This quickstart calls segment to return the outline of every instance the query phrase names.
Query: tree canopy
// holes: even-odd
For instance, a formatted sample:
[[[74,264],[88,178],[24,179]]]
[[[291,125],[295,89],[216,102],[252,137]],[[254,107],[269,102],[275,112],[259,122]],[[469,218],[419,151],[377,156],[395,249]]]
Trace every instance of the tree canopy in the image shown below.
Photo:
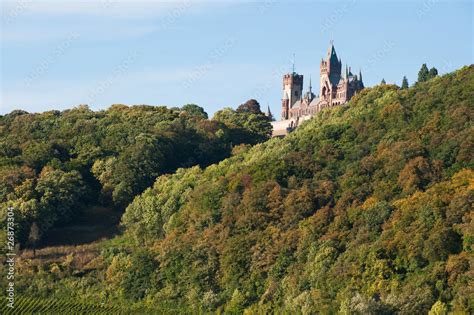
[[[260,111],[260,106],[255,100],[251,100],[239,106],[237,110],[234,110],[230,108],[226,108],[215,113],[213,120],[220,122],[231,127],[231,138],[235,141],[234,144],[240,144],[244,143],[253,144],[264,141],[271,137],[272,129],[270,122],[270,118]]]
[[[262,110],[261,112],[260,104],[254,99],[251,99],[246,102],[238,106],[237,110],[235,111],[242,113],[256,114],[257,115],[263,114]]]
[[[122,210],[139,194],[152,184],[159,175],[172,172],[178,168],[197,165],[204,167],[228,157],[231,153],[233,145],[257,143],[269,139],[269,126],[260,114],[231,112],[235,119],[209,120],[205,111],[196,104],[188,104],[176,109],[146,105],[130,106],[116,104],[104,111],[92,111],[85,105],[63,111],[52,111],[36,114],[30,114],[24,111],[15,111],[0,117],[0,208],[4,214],[8,205],[13,206],[18,213],[18,239],[21,244],[26,245],[31,222],[37,222],[41,236],[53,227],[72,221],[86,207],[102,205]]]

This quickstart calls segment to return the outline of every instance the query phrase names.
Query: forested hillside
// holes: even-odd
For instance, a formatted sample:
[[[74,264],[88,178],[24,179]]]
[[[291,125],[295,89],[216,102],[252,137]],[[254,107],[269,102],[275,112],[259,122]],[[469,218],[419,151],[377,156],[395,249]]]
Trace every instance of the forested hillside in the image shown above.
[[[84,105],[70,110],[32,114],[22,111],[15,111],[0,117],[0,207],[4,216],[9,205],[14,208],[17,227],[17,241],[23,247],[33,244],[28,239],[33,223],[37,228],[36,239],[38,240],[52,228],[65,225],[81,216],[97,217],[101,220],[98,206],[109,208],[120,214],[135,196],[151,185],[159,175],[172,172],[178,168],[196,165],[203,167],[219,161],[229,156],[233,145],[241,143],[253,144],[268,139],[271,133],[270,123],[254,99],[240,106],[237,111],[226,109],[217,113],[215,118],[210,121],[201,107],[191,104],[178,108],[114,105],[107,110],[94,112]],[[6,220],[2,220],[0,226],[4,226]],[[226,119],[219,119],[225,114]]]
[[[196,312],[316,314],[445,314],[451,312],[464,315],[474,310],[473,268],[474,220],[474,124],[474,69],[472,65],[456,72],[419,83],[407,89],[384,85],[364,89],[347,104],[325,110],[283,139],[274,139],[250,146],[263,139],[233,142],[232,156],[210,166],[230,152],[229,142],[219,140],[221,133],[240,138],[242,121],[234,126],[236,112],[228,110],[216,114],[217,122],[187,119],[182,123],[203,124],[213,132],[194,132],[206,127],[192,127],[193,135],[203,135],[204,139],[183,137],[193,149],[185,157],[175,153],[171,167],[169,155],[146,151],[150,142],[167,148],[177,127],[164,128],[171,135],[148,142],[149,136],[140,136],[137,130],[125,123],[120,112],[127,111],[130,119],[144,121],[154,110],[114,108],[94,114],[86,109],[78,109],[65,116],[84,111],[92,116],[80,129],[65,123],[63,141],[78,141],[75,147],[91,143],[75,136],[86,128],[97,128],[93,115],[105,115],[108,121],[120,120],[114,127],[93,129],[99,131],[114,129],[114,138],[104,136],[87,150],[78,150],[72,158],[61,159],[62,146],[45,149],[39,144],[32,146],[36,151],[29,155],[22,151],[22,162],[10,168],[23,175],[11,177],[22,184],[15,187],[15,195],[26,193],[41,195],[48,179],[54,176],[65,176],[61,182],[76,186],[88,173],[74,172],[75,168],[55,165],[89,165],[102,197],[124,205],[132,198],[123,199],[121,175],[135,158],[147,163],[163,163],[164,174],[128,205],[122,218],[123,236],[84,248],[66,250],[67,256],[54,259],[49,251],[39,252],[40,261],[28,253],[20,258],[17,281],[17,294],[31,297],[68,298],[78,302],[101,303],[106,306],[134,305],[164,312]],[[20,149],[10,144],[1,149],[15,158]],[[122,134],[133,133],[133,147],[126,146]],[[28,140],[31,132],[17,126],[16,133]],[[136,167],[129,172],[139,170],[150,179],[159,173],[148,174],[147,168]],[[25,115],[24,127],[39,123]],[[38,152],[60,155],[55,159],[43,158]],[[260,121],[244,130],[261,130]],[[152,126],[169,124],[169,118],[161,122],[153,121]],[[2,133],[7,120],[15,117],[2,117]],[[174,167],[195,165],[170,173]],[[181,124],[179,112],[170,111]],[[23,210],[36,202],[21,204]],[[251,115],[252,106],[242,111]],[[177,152],[174,148],[159,152]],[[54,161],[43,167],[44,160]],[[24,180],[39,175],[35,181]]]
[[[122,221],[128,233],[138,244],[147,243],[156,266],[146,289],[140,296],[135,289],[133,298],[164,299],[214,310],[218,308],[232,313],[248,309],[258,313],[281,310],[293,313],[304,312],[379,314],[383,313],[424,314],[432,308],[447,308],[467,312],[473,305],[472,267],[474,174],[473,143],[474,67],[470,66],[455,73],[431,80],[404,91],[390,85],[366,89],[346,105],[324,111],[283,140],[275,139],[251,148],[244,146],[231,158],[202,170],[197,167],[179,170],[176,174],[161,177],[128,207]],[[126,281],[125,292],[133,288]]]

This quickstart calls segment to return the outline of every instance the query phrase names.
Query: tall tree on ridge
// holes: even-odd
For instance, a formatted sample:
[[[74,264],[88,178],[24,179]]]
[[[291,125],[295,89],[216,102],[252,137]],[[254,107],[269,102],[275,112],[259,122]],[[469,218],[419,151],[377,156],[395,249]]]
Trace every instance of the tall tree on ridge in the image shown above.
[[[428,80],[429,78],[429,71],[427,65],[424,63],[419,71],[418,76],[418,82],[424,82]]]
[[[429,71],[428,75],[428,79],[431,79],[437,76],[438,74],[438,70],[434,67],[432,67]]]
[[[263,112],[261,110],[259,102],[254,99],[250,99],[244,103],[238,106],[238,107],[236,110],[236,112],[244,113],[259,114],[263,114]]]
[[[406,77],[407,76],[404,76],[402,81],[401,88],[402,89],[408,89],[409,85],[408,81]]]

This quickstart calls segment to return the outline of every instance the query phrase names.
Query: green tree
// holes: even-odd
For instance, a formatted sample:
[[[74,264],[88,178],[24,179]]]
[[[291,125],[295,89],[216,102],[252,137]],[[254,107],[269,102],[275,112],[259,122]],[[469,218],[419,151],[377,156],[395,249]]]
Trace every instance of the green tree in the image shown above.
[[[402,89],[408,89],[409,85],[408,81],[406,77],[407,76],[404,76],[402,81],[401,88]]]
[[[87,190],[84,184],[82,177],[79,172],[75,171],[67,172],[49,167],[45,167],[41,172],[35,188],[36,192],[39,197],[39,205],[40,209],[38,215],[37,220],[43,231],[47,230],[54,225],[58,223],[64,223],[69,222],[79,214],[83,205],[82,200],[86,194]]]
[[[268,117],[261,112],[257,114],[246,111],[237,112],[230,108],[226,108],[215,113],[213,120],[223,123],[230,129],[230,135],[232,144],[237,145],[242,143],[253,144],[267,140],[271,137],[272,127]]]
[[[259,115],[264,113],[261,111],[260,104],[255,99],[251,99],[238,106],[237,110],[235,111],[242,113],[248,113],[255,114]]]
[[[432,67],[429,71],[428,75],[428,79],[431,79],[437,76],[438,74],[438,70],[434,67]]]
[[[182,106],[180,110],[183,112],[185,112],[191,116],[195,117],[199,117],[203,119],[208,119],[208,115],[204,110],[203,108],[195,104],[187,104],[183,106]]]
[[[381,85],[385,85],[386,83],[385,79],[383,78],[381,81]]]
[[[421,67],[418,73],[418,82],[423,82],[427,81],[430,77],[429,75],[429,71],[427,65],[424,63]]]

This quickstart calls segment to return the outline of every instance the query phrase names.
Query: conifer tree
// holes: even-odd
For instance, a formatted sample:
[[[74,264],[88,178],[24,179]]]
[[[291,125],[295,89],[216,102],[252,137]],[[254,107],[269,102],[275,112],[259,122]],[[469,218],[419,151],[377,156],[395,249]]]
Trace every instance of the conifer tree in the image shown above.
[[[423,64],[420,69],[418,75],[418,82],[424,82],[428,80],[429,78],[429,72],[428,68],[426,64]]]
[[[385,79],[383,78],[381,82],[381,85],[385,85],[386,83]]]
[[[402,81],[401,88],[402,89],[408,89],[409,85],[408,81],[406,77],[407,76],[404,76]]]

